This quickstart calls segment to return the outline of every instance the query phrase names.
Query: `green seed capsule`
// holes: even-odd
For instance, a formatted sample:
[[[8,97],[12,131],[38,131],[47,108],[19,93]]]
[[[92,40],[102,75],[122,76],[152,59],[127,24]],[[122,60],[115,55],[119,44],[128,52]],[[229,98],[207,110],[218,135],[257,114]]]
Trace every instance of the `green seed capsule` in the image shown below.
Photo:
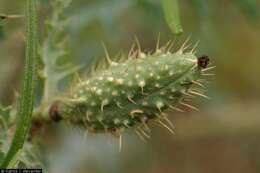
[[[175,53],[163,53],[151,55],[146,55],[136,59],[132,57],[121,63],[111,62],[110,67],[103,71],[94,75],[90,78],[77,84],[73,89],[70,98],[59,102],[59,116],[72,123],[78,123],[84,125],[89,131],[96,132],[112,132],[112,133],[133,127],[141,127],[146,126],[149,121],[154,120],[160,120],[165,118],[164,111],[170,108],[181,110],[176,107],[181,103],[186,104],[181,100],[189,95],[191,87],[196,83],[197,79],[201,77],[202,69],[198,62],[198,58],[191,52],[185,53],[179,51]]]

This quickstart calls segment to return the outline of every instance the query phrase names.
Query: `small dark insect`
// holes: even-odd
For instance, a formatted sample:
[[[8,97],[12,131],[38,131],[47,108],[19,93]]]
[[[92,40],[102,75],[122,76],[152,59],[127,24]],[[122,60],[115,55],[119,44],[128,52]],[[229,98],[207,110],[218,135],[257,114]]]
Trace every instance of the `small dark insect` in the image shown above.
[[[60,116],[59,109],[59,104],[60,103],[56,102],[55,103],[51,105],[49,112],[49,115],[52,120],[56,122],[58,122],[62,120],[62,117]]]
[[[197,65],[202,68],[206,68],[208,65],[210,60],[207,55],[203,55],[199,57],[198,58]]]

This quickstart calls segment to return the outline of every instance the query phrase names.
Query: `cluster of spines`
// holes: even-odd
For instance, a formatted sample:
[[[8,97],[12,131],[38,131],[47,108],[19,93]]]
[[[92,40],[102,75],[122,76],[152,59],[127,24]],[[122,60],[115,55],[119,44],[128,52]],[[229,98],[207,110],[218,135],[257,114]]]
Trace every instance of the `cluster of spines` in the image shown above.
[[[148,55],[144,54],[140,48],[136,51],[130,51],[129,58],[123,62],[115,62],[111,60],[106,51],[106,58],[111,67],[93,75],[87,80],[80,80],[79,84],[74,88],[69,99],[59,101],[57,110],[59,117],[73,123],[79,123],[84,125],[90,132],[109,132],[119,135],[125,129],[133,128],[140,137],[149,137],[150,129],[147,123],[152,120],[156,121],[173,133],[173,125],[164,112],[167,109],[172,109],[178,111],[183,112],[179,105],[191,108],[197,110],[197,108],[185,102],[186,98],[191,98],[197,95],[207,98],[200,90],[194,88],[194,86],[200,87],[204,87],[200,80],[201,76],[207,75],[203,72],[211,68],[207,68],[209,59],[205,56],[197,58],[194,54],[194,48],[189,52],[183,52],[187,48],[183,45],[180,50],[175,53],[171,53],[167,46],[162,49],[157,48],[154,54]]]

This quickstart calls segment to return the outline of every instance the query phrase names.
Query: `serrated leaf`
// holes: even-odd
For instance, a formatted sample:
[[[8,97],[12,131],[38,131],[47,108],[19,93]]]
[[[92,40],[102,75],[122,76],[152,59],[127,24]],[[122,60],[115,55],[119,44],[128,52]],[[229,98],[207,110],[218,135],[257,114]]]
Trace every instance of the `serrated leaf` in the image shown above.
[[[40,51],[40,53],[44,67],[40,72],[41,76],[44,81],[44,92],[42,104],[48,104],[54,99],[58,92],[58,86],[60,81],[69,75],[75,72],[80,69],[80,66],[76,66],[63,62],[62,64],[58,63],[63,60],[65,57],[69,56],[69,52],[67,46],[68,37],[64,28],[68,25],[69,21],[64,15],[64,11],[70,4],[72,0],[57,0],[52,2],[53,13],[48,21],[46,21],[46,27],[47,33],[45,38],[42,44],[42,48]]]

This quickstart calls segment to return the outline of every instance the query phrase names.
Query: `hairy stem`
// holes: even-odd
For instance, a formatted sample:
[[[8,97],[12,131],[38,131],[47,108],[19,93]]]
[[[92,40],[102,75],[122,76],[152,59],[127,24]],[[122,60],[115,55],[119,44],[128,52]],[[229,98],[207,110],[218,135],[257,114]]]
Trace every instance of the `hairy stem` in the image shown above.
[[[37,0],[26,0],[26,30],[27,34],[26,47],[26,52],[25,69],[24,73],[22,90],[21,97],[19,101],[19,119],[15,133],[10,147],[8,152],[1,165],[1,169],[2,168],[10,167],[10,162],[14,163],[15,157],[22,147],[26,139],[27,134],[30,127],[34,101],[34,94],[36,78],[37,60],[37,51],[38,39],[37,35],[38,31],[37,16]]]

